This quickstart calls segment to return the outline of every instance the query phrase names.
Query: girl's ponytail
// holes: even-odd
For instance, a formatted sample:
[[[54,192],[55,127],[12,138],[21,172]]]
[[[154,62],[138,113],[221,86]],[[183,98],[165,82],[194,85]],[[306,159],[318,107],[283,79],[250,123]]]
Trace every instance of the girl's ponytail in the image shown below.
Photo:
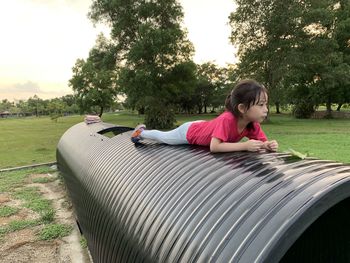
[[[233,112],[233,110],[231,98],[231,91],[230,94],[228,94],[225,100],[225,110],[228,111]]]

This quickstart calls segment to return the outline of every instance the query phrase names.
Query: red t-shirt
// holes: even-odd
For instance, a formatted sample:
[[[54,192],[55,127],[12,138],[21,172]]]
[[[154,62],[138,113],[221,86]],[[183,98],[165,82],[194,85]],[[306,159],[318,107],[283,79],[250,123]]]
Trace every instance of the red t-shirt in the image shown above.
[[[249,129],[245,128],[240,135],[238,132],[237,125],[237,118],[230,112],[226,111],[216,118],[212,120],[208,121],[195,122],[191,124],[186,134],[186,138],[190,144],[194,144],[198,145],[209,146],[212,138],[213,137],[217,138],[224,142],[238,142],[244,137],[257,140],[263,141],[267,141],[267,137],[262,130],[259,123],[253,123],[254,129]]]

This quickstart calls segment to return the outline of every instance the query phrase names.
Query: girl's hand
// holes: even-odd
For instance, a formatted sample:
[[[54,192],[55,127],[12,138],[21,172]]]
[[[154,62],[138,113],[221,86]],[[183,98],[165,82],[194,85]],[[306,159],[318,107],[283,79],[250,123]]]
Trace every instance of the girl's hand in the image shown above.
[[[264,148],[270,151],[276,152],[278,149],[278,144],[276,140],[271,140],[273,141],[265,141],[263,147],[264,145]]]
[[[250,139],[252,140],[249,140],[245,142],[246,146],[246,150],[249,151],[254,152],[258,151],[263,147],[264,143],[262,141],[256,140]]]

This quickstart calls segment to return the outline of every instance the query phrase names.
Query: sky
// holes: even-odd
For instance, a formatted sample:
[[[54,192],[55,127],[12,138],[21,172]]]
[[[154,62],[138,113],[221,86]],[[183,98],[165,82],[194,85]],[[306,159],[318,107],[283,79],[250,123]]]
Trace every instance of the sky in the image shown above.
[[[73,92],[67,83],[72,76],[72,68],[78,58],[87,58],[89,51],[95,43],[97,35],[101,32],[108,36],[109,29],[103,25],[95,25],[86,17],[91,4],[91,0],[12,0],[10,1],[0,1],[0,100],[5,99],[12,101],[27,99],[35,94],[44,99],[59,97]],[[184,10],[184,25],[188,32],[188,38],[194,45],[196,52],[193,61],[200,63],[211,61],[221,66],[235,62],[235,49],[229,42],[230,29],[228,25],[228,16],[234,9],[234,0],[179,0]]]

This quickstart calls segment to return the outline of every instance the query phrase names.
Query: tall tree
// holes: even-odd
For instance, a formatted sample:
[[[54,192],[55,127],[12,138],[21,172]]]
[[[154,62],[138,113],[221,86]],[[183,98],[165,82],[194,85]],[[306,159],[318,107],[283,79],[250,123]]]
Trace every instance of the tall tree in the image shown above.
[[[45,104],[44,100],[40,98],[36,95],[33,95],[35,96],[29,98],[27,101],[28,108],[31,114],[35,115],[37,117],[40,115],[42,115],[45,108]]]
[[[347,89],[349,84],[350,66],[344,58],[346,57],[346,49],[344,41],[341,36],[343,31],[338,28],[346,24],[340,14],[339,10],[342,6],[338,0],[317,0],[319,1],[307,0],[303,9],[303,13],[301,21],[302,29],[298,37],[298,44],[295,48],[294,57],[298,61],[291,66],[291,77],[294,83],[292,90],[292,95],[295,99],[295,106],[298,112],[303,113],[300,117],[308,117],[313,110],[315,106],[325,103],[327,107],[327,111],[330,116],[332,103],[342,102],[346,99]]]
[[[336,14],[336,26],[334,32],[334,36],[336,40],[339,47],[339,51],[343,54],[343,62],[350,66],[350,16],[349,18],[350,10],[350,1],[346,0],[341,0],[337,5],[335,10]],[[345,103],[350,102],[350,87],[349,78],[340,84],[340,90],[338,94],[338,101],[337,99],[338,106],[337,110],[340,110],[341,106]],[[348,69],[347,75],[348,77],[350,73]]]
[[[7,100],[8,99],[3,99],[0,103],[0,111],[9,111],[11,108],[12,107],[14,106],[14,103]]]
[[[104,109],[110,107],[113,103],[117,94],[117,89],[115,83],[115,59],[113,51],[113,44],[109,41],[101,34],[100,34],[97,39],[94,47],[90,50],[89,55],[86,61],[83,59],[78,59],[73,69],[73,77],[69,80],[69,84],[75,92],[78,104],[82,112],[91,112],[95,106],[99,108],[99,116],[102,116]]]
[[[229,17],[232,29],[231,36],[231,40],[233,44],[238,46],[238,52],[239,62],[237,70],[241,78],[254,78],[263,83],[269,89],[270,99],[276,106],[277,112],[280,112],[280,103],[283,102],[283,90],[281,90],[281,85],[288,71],[291,55],[290,51],[295,44],[295,40],[299,27],[301,12],[301,8],[299,1],[281,0],[236,0],[237,8]]]
[[[183,11],[177,0],[160,0],[156,1],[150,0],[146,1],[142,0],[118,0],[112,1],[94,0],[89,15],[94,22],[104,22],[111,26],[111,37],[116,43],[115,49],[119,73],[118,84],[127,96],[129,104],[134,107],[138,108],[141,113],[147,108],[155,107],[170,112],[173,99],[173,95],[176,91],[176,85],[169,85],[169,80],[173,80],[171,74],[177,74],[179,64],[190,63],[193,52],[193,46],[187,39],[186,32],[182,27]],[[151,110],[152,114],[157,114],[157,110]],[[184,69],[192,70],[191,67],[181,67]]]
[[[237,0],[238,8],[230,17],[232,28],[232,42],[239,45],[239,71],[241,75],[254,77],[264,83],[270,89],[270,98],[276,105],[277,113],[281,101],[294,103],[301,117],[308,117],[318,104],[326,103],[329,113],[333,102],[345,103],[340,99],[348,97],[346,90],[349,81],[349,65],[346,61],[346,52],[348,52],[348,10],[349,1],[341,0],[306,0],[302,1],[296,0]]]
[[[214,108],[224,104],[224,101],[227,94],[227,85],[226,87],[228,81],[227,70],[226,68],[221,68],[214,64],[210,62],[206,62],[197,66],[197,86],[195,92],[195,100],[197,105],[198,113],[201,114],[204,107],[204,113],[207,113],[207,109],[210,105]]]

